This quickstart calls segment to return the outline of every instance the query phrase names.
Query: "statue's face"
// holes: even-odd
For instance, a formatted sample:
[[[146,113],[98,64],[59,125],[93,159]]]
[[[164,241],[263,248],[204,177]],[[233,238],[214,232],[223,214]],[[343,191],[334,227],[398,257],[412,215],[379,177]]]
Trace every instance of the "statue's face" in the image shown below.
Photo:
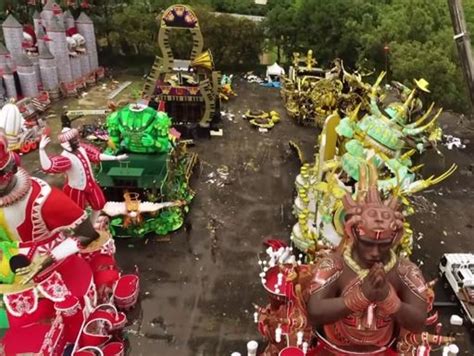
[[[367,208],[362,211],[361,216],[363,222],[359,228],[359,235],[362,236],[367,235],[367,237],[376,240],[390,239],[394,232],[392,228],[394,221],[396,220],[394,212],[388,208],[379,206],[373,207],[368,206]]]
[[[61,145],[66,151],[73,152],[77,150],[79,148],[80,144],[79,140],[77,137],[63,143],[61,143]]]
[[[394,212],[390,209],[381,205],[373,206],[368,205],[361,213],[362,222],[355,227],[355,247],[361,264],[368,268],[377,263],[381,262],[383,263],[387,261],[390,255],[390,250],[398,234],[398,229],[393,229],[396,219]]]
[[[80,140],[76,137],[74,138],[69,141],[72,151],[74,151],[78,149],[80,144],[79,141]]]
[[[12,181],[16,172],[17,172],[17,167],[14,159],[10,159],[9,163],[0,171],[0,195],[4,195],[3,194]]]
[[[392,240],[382,240],[378,241],[361,237],[360,237],[354,241],[354,247],[356,250],[357,255],[359,259],[359,263],[366,268],[370,268],[376,263],[382,262],[383,263],[387,262],[390,256],[390,250],[392,246]]]

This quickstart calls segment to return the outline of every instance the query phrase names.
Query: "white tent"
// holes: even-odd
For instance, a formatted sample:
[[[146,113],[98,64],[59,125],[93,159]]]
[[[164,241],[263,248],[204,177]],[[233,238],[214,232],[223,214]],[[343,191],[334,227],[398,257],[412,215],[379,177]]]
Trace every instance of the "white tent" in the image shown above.
[[[274,81],[275,78],[273,77],[277,77],[278,79],[279,80],[281,76],[285,74],[285,70],[275,62],[273,65],[267,66],[266,75],[267,82],[268,81]]]

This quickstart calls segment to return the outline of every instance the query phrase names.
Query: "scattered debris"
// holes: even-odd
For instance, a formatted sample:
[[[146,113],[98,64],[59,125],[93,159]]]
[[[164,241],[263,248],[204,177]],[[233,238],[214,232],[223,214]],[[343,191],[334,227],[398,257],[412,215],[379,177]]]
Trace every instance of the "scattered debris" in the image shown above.
[[[235,119],[235,115],[232,113],[228,111],[221,111],[221,113],[220,113],[222,118],[225,118],[232,122],[236,122],[233,120]]]
[[[248,83],[256,83],[260,84],[264,83],[264,80],[251,72],[247,72],[243,77]]]
[[[212,172],[207,175],[207,178],[206,183],[212,184],[216,184],[218,187],[222,187],[227,183],[229,176],[229,167],[225,165],[223,165],[218,168],[217,168],[216,172]]]
[[[458,315],[454,314],[450,316],[450,324],[453,325],[458,326],[462,326],[463,324],[463,318]]]
[[[223,136],[223,129],[218,129],[220,130],[210,130],[210,135],[213,136]]]
[[[262,83],[261,85],[268,88],[275,88],[280,89],[281,87],[281,82],[279,81],[270,81],[268,82]]]
[[[267,131],[263,131],[259,130],[261,132],[267,132],[270,129],[274,127],[274,125],[280,121],[280,114],[275,111],[266,112],[261,110],[251,111],[253,110],[247,110],[243,117],[245,119],[249,120],[250,124],[261,129],[266,129]]]
[[[459,149],[463,149],[467,146],[464,144],[463,144],[461,139],[452,135],[443,135],[443,139],[442,144],[448,148],[450,150],[454,149],[452,148],[454,147]]]
[[[227,179],[229,175],[229,170],[228,166],[224,165],[222,165],[217,169],[217,173],[218,173],[220,178],[224,180],[228,180]]]
[[[472,176],[474,173],[474,164],[470,164],[468,168],[461,170],[460,173],[462,175],[468,176]]]
[[[425,197],[420,195],[415,195],[411,197],[410,197],[411,202],[413,206],[418,213],[427,213],[436,214],[436,204],[431,201]]]

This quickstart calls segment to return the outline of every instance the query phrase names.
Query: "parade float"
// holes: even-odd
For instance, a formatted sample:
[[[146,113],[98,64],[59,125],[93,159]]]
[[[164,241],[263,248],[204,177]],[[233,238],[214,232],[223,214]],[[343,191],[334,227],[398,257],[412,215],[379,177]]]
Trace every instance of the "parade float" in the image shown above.
[[[213,123],[220,118],[220,73],[214,70],[214,64],[210,51],[203,51],[203,39],[198,20],[192,9],[185,5],[173,5],[164,11],[159,20],[160,25],[158,37],[158,43],[163,57],[157,57],[144,85],[143,96],[154,98],[165,103],[166,111],[173,121],[173,126],[187,137],[203,135],[209,137],[209,131]],[[175,31],[188,31],[192,36],[192,50],[189,59],[175,59],[170,42],[170,34]]]
[[[345,68],[341,59],[334,60],[330,69],[315,68],[316,62],[310,50],[307,56],[302,58],[299,53],[294,53],[293,65],[290,69],[288,76],[283,76],[281,94],[288,115],[298,123],[304,125],[315,125],[322,128],[325,118],[336,111],[340,116],[344,116],[353,111],[360,103],[361,111],[369,111],[370,104],[368,98],[372,86],[364,81],[364,77],[374,73],[365,73],[361,70],[350,72]],[[410,92],[409,88],[405,87],[402,93]]]
[[[433,112],[434,103],[422,114],[416,114],[410,110],[418,88],[413,89],[403,102],[395,101],[381,108],[378,86],[384,76],[383,72],[363,100],[369,102],[369,112],[361,111],[361,103],[346,116],[341,119],[337,111],[327,117],[317,143],[319,150],[312,163],[305,161],[295,182],[297,195],[294,204],[294,212],[298,222],[294,225],[291,236],[294,246],[309,256],[323,246],[338,246],[343,236],[343,225],[344,217],[342,199],[345,194],[354,190],[355,183],[359,181],[359,165],[368,161],[374,162],[379,179],[377,184],[382,192],[396,194],[403,202],[403,211],[406,216],[414,214],[414,207],[410,200],[410,196],[443,180],[456,170],[455,164],[441,175],[424,178],[418,173],[423,165],[415,165],[422,153],[428,149],[435,149],[442,136],[437,120],[442,111]],[[399,246],[406,255],[412,254],[413,234],[408,222],[405,222],[405,233]]]
[[[124,312],[135,306],[139,294],[138,276],[134,274],[123,274],[116,262],[114,242],[108,231],[96,231],[84,211],[59,189],[50,186],[43,180],[32,177],[20,166],[18,157],[8,149],[8,141],[3,132],[0,136],[0,192],[1,220],[0,224],[1,278],[0,292],[2,299],[0,311],[0,326],[2,333],[0,340],[1,353],[7,355],[32,354],[50,356],[69,354],[74,355],[90,355],[91,351],[107,355],[117,355],[124,351],[125,346],[121,331],[128,320]]]
[[[385,74],[381,74],[373,85],[365,87],[365,96],[342,117],[337,109],[327,116],[317,141],[317,152],[312,160],[307,160],[296,144],[303,165],[296,181],[295,215],[298,219],[292,230],[290,244],[274,239],[265,241],[266,253],[259,256],[260,282],[270,298],[266,306],[255,306],[254,320],[266,344],[262,356],[285,355],[289,356],[320,355],[429,355],[439,351],[458,350],[453,337],[442,335],[442,324],[437,322],[438,314],[433,308],[435,281],[426,282],[419,268],[408,260],[413,248],[413,233],[406,218],[417,213],[410,199],[412,195],[449,177],[457,169],[454,165],[441,175],[424,178],[420,175],[419,156],[428,149],[435,149],[442,135],[437,122],[442,110],[434,111],[434,104],[424,109],[418,92],[429,92],[427,81],[418,80],[414,89],[398,85],[399,94],[393,102],[386,104],[382,99],[385,93],[378,88]],[[471,296],[470,256],[446,255],[439,267],[458,296],[462,296],[466,309],[471,310],[467,301]]]
[[[37,149],[44,126],[44,122],[39,115],[37,110],[32,102],[27,98],[17,103],[12,102],[4,105],[0,111],[0,128],[3,129],[7,136],[9,145],[9,149],[19,153],[24,154]]]
[[[359,180],[354,191],[345,193],[342,200],[344,214],[348,217],[342,223],[344,238],[338,247],[319,248],[314,262],[307,263],[301,253],[280,240],[266,240],[266,255],[261,255],[258,262],[261,269],[260,280],[270,299],[269,304],[263,307],[255,306],[254,320],[260,333],[267,343],[262,356],[283,355],[293,356],[318,355],[428,355],[440,350],[457,349],[454,337],[442,336],[442,325],[437,322],[438,314],[433,309],[434,295],[433,288],[435,281],[426,283],[419,268],[396,252],[404,234],[405,225],[399,195],[381,193],[377,183],[377,168],[369,161],[360,165]],[[451,267],[447,259],[444,265],[447,271]]]
[[[109,138],[109,147],[106,152],[112,154],[123,153],[128,155],[127,159],[120,161],[103,161],[95,176],[103,189],[108,201],[102,210],[110,219],[110,228],[114,237],[141,237],[153,235],[164,235],[176,230],[183,225],[184,215],[188,209],[187,205],[192,199],[194,194],[189,185],[189,181],[193,168],[197,161],[197,155],[188,151],[185,143],[180,142],[178,132],[171,128],[171,119],[165,112],[159,111],[140,103],[128,105],[109,115],[106,122]]]
[[[287,75],[281,74],[281,95],[286,109],[289,116],[300,124],[314,123],[314,108],[310,96],[314,86],[317,83],[326,76],[324,69],[316,67],[317,62],[313,55],[312,50],[308,50],[306,57],[297,52],[293,54],[293,58],[292,65],[289,70]]]

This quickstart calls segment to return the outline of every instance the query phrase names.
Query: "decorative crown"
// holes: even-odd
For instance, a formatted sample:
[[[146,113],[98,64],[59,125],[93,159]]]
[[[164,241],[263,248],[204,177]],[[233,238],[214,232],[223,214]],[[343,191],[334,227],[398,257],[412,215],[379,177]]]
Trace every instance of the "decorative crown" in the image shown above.
[[[398,242],[403,233],[403,216],[399,210],[399,203],[396,196],[392,195],[385,200],[381,196],[377,187],[377,171],[374,165],[370,162],[366,165],[360,166],[360,174],[359,185],[357,195],[355,201],[349,193],[343,198],[343,202],[346,214],[345,231],[348,236],[354,240],[362,237],[366,239],[377,241],[390,241],[394,243]],[[367,177],[368,179],[368,188],[367,185]]]

